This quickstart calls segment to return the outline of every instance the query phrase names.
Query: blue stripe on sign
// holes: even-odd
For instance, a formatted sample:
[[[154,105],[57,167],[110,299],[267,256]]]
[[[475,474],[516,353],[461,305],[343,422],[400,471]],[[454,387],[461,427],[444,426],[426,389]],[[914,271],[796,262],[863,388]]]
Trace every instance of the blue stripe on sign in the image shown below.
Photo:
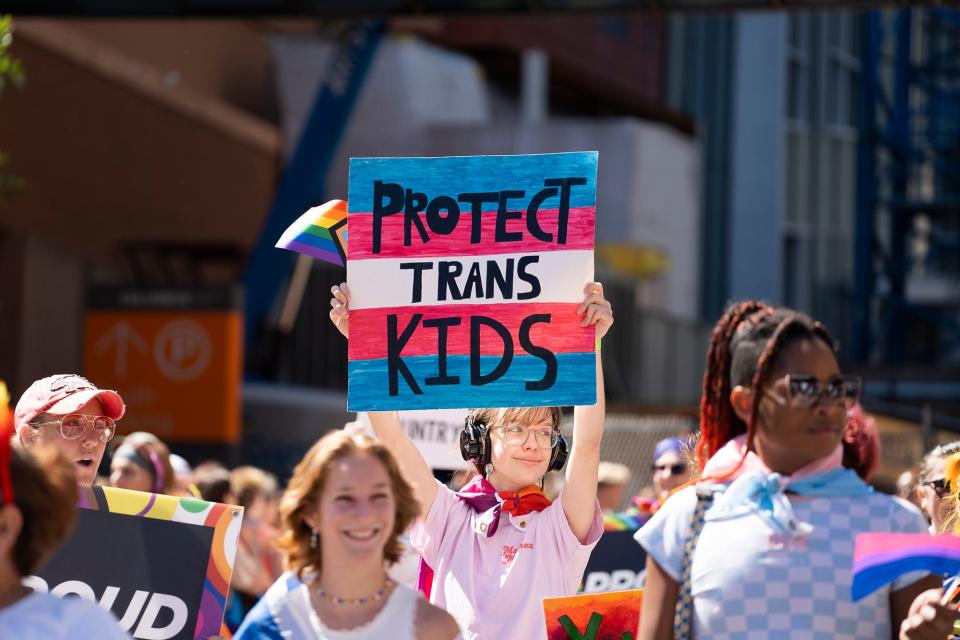
[[[447,356],[447,375],[460,376],[460,385],[426,386],[422,383],[425,378],[437,375],[437,355],[402,357],[423,392],[422,396],[414,394],[402,376],[398,373],[398,396],[388,396],[388,377],[386,359],[356,360],[348,362],[348,411],[495,407],[593,405],[596,401],[595,376],[595,352],[557,354],[558,372],[555,384],[549,389],[541,391],[527,391],[524,386],[525,381],[539,381],[544,374],[545,366],[541,359],[528,355],[515,356],[507,372],[502,378],[482,386],[469,385],[470,370],[469,355]],[[490,373],[500,360],[498,356],[481,356],[481,373]]]
[[[544,187],[544,178],[559,178],[582,177],[587,179],[587,185],[571,187],[571,207],[595,206],[595,200],[598,152],[583,152],[513,156],[465,156],[434,158],[354,158],[350,160],[349,187],[348,201],[350,212],[373,212],[373,185],[376,180],[397,183],[433,198],[439,195],[448,195],[456,198],[459,193],[490,192],[505,190],[523,190],[527,200]],[[558,199],[552,198],[545,201],[541,208],[556,208]],[[520,209],[523,198],[509,201],[512,208]]]

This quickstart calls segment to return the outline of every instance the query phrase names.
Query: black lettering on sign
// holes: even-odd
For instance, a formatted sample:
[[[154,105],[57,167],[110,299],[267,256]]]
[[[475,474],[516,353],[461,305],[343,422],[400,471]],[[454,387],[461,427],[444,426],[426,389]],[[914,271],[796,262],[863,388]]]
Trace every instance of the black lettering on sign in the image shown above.
[[[460,210],[456,202],[451,196],[439,196],[430,201],[427,207],[426,214],[427,224],[434,233],[445,235],[451,234],[459,222]],[[445,211],[446,215],[441,216],[439,211]]]
[[[525,388],[530,391],[542,391],[550,388],[556,383],[558,364],[555,354],[546,348],[533,344],[530,338],[530,331],[535,324],[544,323],[549,324],[551,320],[551,314],[535,314],[526,317],[522,320],[519,331],[519,339],[521,347],[529,354],[539,358],[545,363],[546,370],[542,379],[538,381],[525,381]]]
[[[406,189],[406,197],[404,209],[404,246],[411,246],[412,242],[411,226],[416,226],[418,234],[423,243],[427,243],[430,239],[419,215],[426,207],[429,202],[425,193],[414,192],[410,189]]]
[[[374,181],[373,200],[372,253],[376,254],[381,252],[382,224],[382,217],[395,214],[404,209],[404,191],[400,184],[392,183],[385,183],[378,180]],[[389,198],[388,202],[384,204],[384,198]]]
[[[553,235],[544,231],[540,226],[537,217],[538,211],[544,200],[554,197],[558,194],[558,189],[555,187],[544,189],[537,193],[530,201],[527,211],[527,227],[531,235],[540,240],[546,242],[552,242]]]
[[[411,303],[421,302],[422,298],[422,271],[433,269],[433,263],[429,261],[422,262],[400,263],[400,270],[414,270],[414,278],[411,290]]]
[[[463,297],[455,278],[462,273],[463,267],[459,261],[440,261],[438,268],[438,289],[437,300],[442,301],[447,300],[447,291],[449,290],[452,300],[461,300]]]
[[[514,349],[512,339],[508,330],[497,320],[484,316],[472,316],[470,324],[470,351],[471,385],[480,386],[491,383],[505,375],[512,361]],[[482,326],[487,326],[494,330],[502,342],[503,348],[499,363],[489,374],[481,374],[480,360],[481,356],[480,330]]]
[[[499,265],[494,259],[487,262],[486,292],[485,299],[492,299],[495,294],[495,284],[501,296],[504,300],[512,298],[513,292],[514,258],[508,258],[505,262],[505,266],[506,274],[501,270]]]
[[[403,348],[412,336],[424,315],[415,313],[401,334],[397,336],[398,322],[398,314],[387,314],[387,359],[389,395],[394,396],[399,395],[398,382],[398,373],[403,376],[406,382],[413,393],[418,395],[423,393],[405,362],[400,358]]]
[[[522,240],[523,236],[521,231],[509,232],[506,229],[506,223],[510,220],[519,220],[523,215],[523,211],[507,211],[507,200],[524,197],[525,192],[521,190],[508,190],[500,192],[495,228],[495,242],[512,242]]]
[[[542,289],[539,279],[533,274],[527,273],[526,268],[529,265],[539,263],[539,255],[523,256],[518,259],[517,271],[519,279],[528,283],[531,287],[530,291],[517,294],[517,299],[522,300],[533,299],[540,295]]]
[[[545,179],[544,186],[555,186],[560,187],[560,201],[558,209],[558,221],[557,244],[566,244],[567,226],[569,213],[570,191],[571,186],[588,184],[586,178],[573,177],[569,178]]]
[[[447,350],[448,328],[452,326],[457,326],[461,324],[461,318],[457,317],[449,317],[447,318],[441,318],[425,320],[422,325],[428,328],[437,328],[438,334],[438,375],[433,377],[429,377],[424,380],[424,384],[430,386],[460,384],[460,376],[452,376],[447,374]]]
[[[480,193],[469,193],[459,194],[457,198],[459,202],[467,203],[471,205],[471,244],[478,244],[481,240],[481,221],[484,203],[499,203],[501,195],[497,192],[482,192]]]

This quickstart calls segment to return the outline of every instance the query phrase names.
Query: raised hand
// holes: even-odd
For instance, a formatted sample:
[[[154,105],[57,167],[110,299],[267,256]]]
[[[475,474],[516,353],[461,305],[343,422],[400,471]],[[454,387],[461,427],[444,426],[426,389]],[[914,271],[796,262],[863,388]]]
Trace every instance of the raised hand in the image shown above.
[[[582,328],[591,325],[596,325],[596,336],[599,340],[604,337],[614,322],[611,303],[604,298],[602,284],[597,282],[591,282],[584,286],[584,299],[577,309],[578,314],[582,316],[581,323]]]
[[[349,337],[349,317],[348,313],[349,309],[350,294],[346,281],[338,285],[334,285],[331,289],[332,296],[330,303],[332,308],[329,314],[331,321],[336,327],[345,337]]]

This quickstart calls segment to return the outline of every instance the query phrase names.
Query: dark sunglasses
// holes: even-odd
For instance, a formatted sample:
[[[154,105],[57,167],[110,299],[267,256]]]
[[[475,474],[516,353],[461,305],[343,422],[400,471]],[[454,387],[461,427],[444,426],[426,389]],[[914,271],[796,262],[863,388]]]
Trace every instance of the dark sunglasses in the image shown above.
[[[934,491],[938,497],[942,499],[948,496],[951,492],[951,486],[949,480],[945,479],[940,479],[923,483],[924,486],[930,486]]]
[[[652,471],[655,473],[669,470],[670,475],[680,475],[686,473],[687,469],[687,465],[683,463],[675,463],[671,464],[652,464]]]
[[[838,376],[824,383],[814,376],[807,374],[789,374],[781,379],[786,381],[787,392],[789,403],[799,408],[812,408],[825,395],[828,403],[837,404],[843,404],[847,409],[851,409],[858,402],[861,388],[861,378],[854,376]],[[768,394],[775,399],[780,399],[775,396]]]

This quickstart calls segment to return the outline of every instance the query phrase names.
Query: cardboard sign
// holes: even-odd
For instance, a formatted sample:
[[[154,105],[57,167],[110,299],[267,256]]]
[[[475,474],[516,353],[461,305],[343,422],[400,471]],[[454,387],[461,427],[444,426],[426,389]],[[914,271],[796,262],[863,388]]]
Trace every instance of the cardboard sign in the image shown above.
[[[348,406],[351,411],[480,407],[584,405],[596,403],[594,327],[580,327],[577,311],[585,284],[592,280],[597,152],[540,155],[427,158],[354,158],[350,162],[348,257],[348,282],[351,292],[348,380]]]
[[[444,409],[425,411],[399,411],[400,422],[407,435],[416,446],[427,463],[433,470],[452,470],[465,469],[470,466],[462,457],[459,451],[459,438],[468,411],[464,409]],[[367,414],[363,412],[357,414],[357,421],[373,434]]]
[[[96,602],[113,613],[123,629],[136,638],[156,640],[180,640],[203,639],[219,635],[241,525],[243,508],[198,500],[104,487],[82,487],[77,524],[69,538],[35,575],[25,579],[24,583],[35,590],[63,597],[75,595]]]
[[[646,552],[633,538],[636,530],[629,531],[605,531],[592,552],[584,572],[582,591],[586,593],[594,593],[627,590],[642,587],[645,577]]]
[[[591,594],[543,599],[547,633],[547,640],[634,640],[637,636],[641,612],[643,589],[596,594]]]

